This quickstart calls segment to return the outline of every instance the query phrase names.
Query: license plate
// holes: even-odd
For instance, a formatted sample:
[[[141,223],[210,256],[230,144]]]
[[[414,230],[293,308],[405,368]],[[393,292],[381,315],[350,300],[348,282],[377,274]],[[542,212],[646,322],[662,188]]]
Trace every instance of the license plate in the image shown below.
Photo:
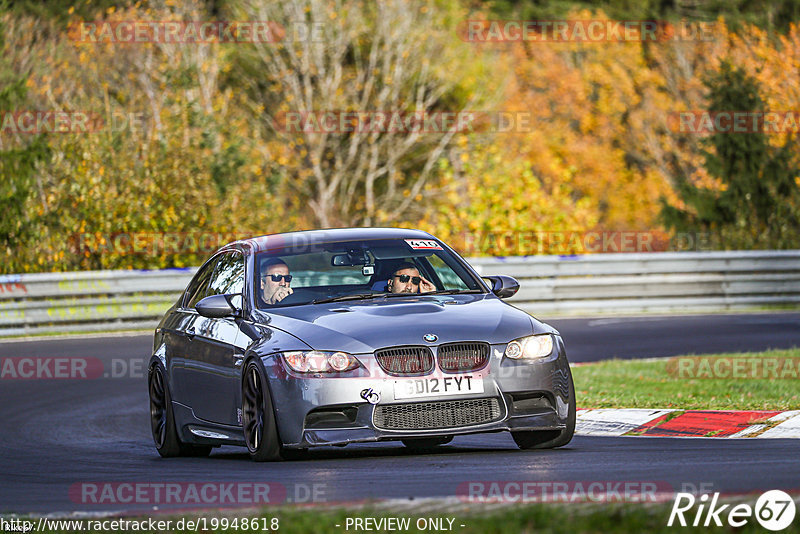
[[[476,377],[469,375],[459,376],[433,378],[422,378],[416,379],[396,380],[394,384],[394,395],[395,399],[401,399],[425,397],[431,397],[466,394],[473,393],[483,393],[483,381],[482,377]]]

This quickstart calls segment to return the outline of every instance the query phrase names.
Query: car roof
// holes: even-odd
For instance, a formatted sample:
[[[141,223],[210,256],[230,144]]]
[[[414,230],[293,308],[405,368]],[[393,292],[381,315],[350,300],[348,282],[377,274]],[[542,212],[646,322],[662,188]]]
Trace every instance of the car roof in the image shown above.
[[[257,252],[279,248],[291,243],[301,243],[305,244],[337,242],[364,239],[393,239],[397,238],[412,239],[436,239],[430,234],[421,230],[397,228],[337,228],[331,229],[313,230],[271,234],[250,238],[228,244],[223,248],[234,247],[249,247],[253,252]]]

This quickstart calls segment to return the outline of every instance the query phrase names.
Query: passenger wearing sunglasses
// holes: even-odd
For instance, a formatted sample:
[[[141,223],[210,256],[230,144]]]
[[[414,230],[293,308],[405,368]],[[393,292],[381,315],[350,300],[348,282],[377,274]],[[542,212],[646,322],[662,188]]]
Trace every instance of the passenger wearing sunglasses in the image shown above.
[[[294,292],[290,287],[292,277],[289,273],[289,268],[280,258],[272,258],[262,266],[262,277],[261,281],[262,297],[267,304],[273,305],[281,301]]]
[[[420,275],[419,271],[415,265],[409,262],[405,262],[396,267],[394,272],[387,285],[388,289],[391,293],[423,293],[435,291],[435,285]]]

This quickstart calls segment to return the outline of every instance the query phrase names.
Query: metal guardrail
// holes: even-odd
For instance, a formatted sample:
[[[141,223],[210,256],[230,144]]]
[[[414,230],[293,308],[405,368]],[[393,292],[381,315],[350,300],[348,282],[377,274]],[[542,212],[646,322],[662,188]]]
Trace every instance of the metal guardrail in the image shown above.
[[[800,307],[800,250],[782,251],[671,252],[659,253],[606,254],[571,256],[541,256],[494,258],[476,258],[469,261],[481,275],[507,274],[520,280],[521,289],[509,302],[535,315],[615,314],[628,313],[743,310],[770,307]]]
[[[175,301],[191,279],[196,268],[150,271],[97,271],[9,275],[0,276],[0,336],[34,334],[40,332],[58,332],[154,328],[161,316]]]
[[[571,256],[538,256],[495,258],[473,258],[469,260],[481,275],[506,274],[519,279],[522,288],[509,302],[537,316],[663,312],[744,310],[768,307],[800,307],[800,250],[786,251],[757,251],[606,254]],[[0,276],[0,336],[21,335],[48,332],[153,328],[164,311],[173,304],[197,269],[188,268],[153,271],[100,271],[10,275]]]

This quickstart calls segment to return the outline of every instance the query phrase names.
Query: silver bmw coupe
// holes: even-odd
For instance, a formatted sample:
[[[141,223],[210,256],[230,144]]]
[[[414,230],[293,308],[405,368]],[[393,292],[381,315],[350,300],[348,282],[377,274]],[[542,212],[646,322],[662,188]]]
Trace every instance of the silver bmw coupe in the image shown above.
[[[502,300],[514,295],[520,286],[511,276],[480,276],[463,258],[436,237],[421,231],[401,229],[351,228],[277,234],[236,241],[221,248],[207,260],[157,326],[147,374],[152,432],[160,456],[208,455],[213,447],[224,445],[246,446],[253,460],[266,461],[296,456],[311,447],[397,440],[412,448],[430,448],[449,442],[455,435],[507,431],[521,449],[565,446],[573,437],[576,410],[574,388],[563,341],[555,329]]]

